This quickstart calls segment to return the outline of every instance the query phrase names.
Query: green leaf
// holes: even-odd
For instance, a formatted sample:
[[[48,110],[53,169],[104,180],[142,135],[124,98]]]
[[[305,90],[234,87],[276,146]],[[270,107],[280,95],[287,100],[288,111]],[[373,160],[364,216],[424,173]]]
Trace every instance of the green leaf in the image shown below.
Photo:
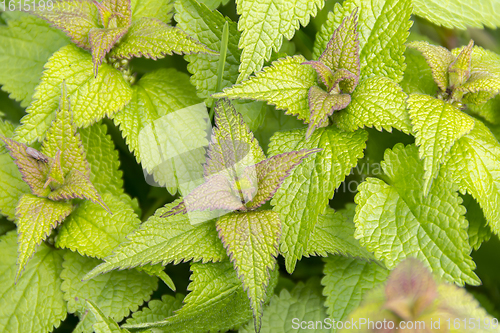
[[[328,125],[328,117],[332,115],[336,111],[346,108],[351,101],[351,96],[347,94],[328,93],[319,87],[317,86],[312,86],[309,91],[308,97],[309,103],[309,107],[311,114],[310,116],[308,129],[306,133],[306,138],[310,137],[315,129],[319,127],[324,127]]]
[[[387,183],[379,179],[369,178],[359,186],[355,201],[358,205],[355,218],[356,229],[355,238],[359,239],[361,244],[374,253],[376,258],[383,261],[387,268],[392,269],[399,262],[408,257],[415,257],[423,261],[437,275],[461,285],[465,283],[476,285],[481,282],[473,272],[475,265],[470,255],[471,249],[467,241],[467,222],[464,217],[465,210],[456,192],[456,188],[442,171],[434,181],[427,196],[424,196],[423,187],[424,164],[419,160],[417,148],[413,145],[405,147],[398,143],[392,150],[386,150],[382,168],[387,178]]]
[[[120,27],[116,28],[92,28],[89,33],[89,37],[88,38],[91,46],[92,54],[92,60],[94,65],[93,72],[95,77],[97,77],[98,69],[102,62],[104,58],[115,44],[127,33],[128,28]]]
[[[373,255],[360,245],[358,240],[354,239],[355,227],[353,221],[355,204],[350,204],[347,209],[336,212],[332,208],[327,208],[325,214],[318,216],[318,221],[311,234],[306,249],[303,254],[304,256],[317,255],[326,257],[327,253],[355,257],[365,259],[373,259]]]
[[[268,306],[265,307],[260,332],[265,333],[282,333],[301,332],[306,330],[302,330],[295,328],[303,322],[307,325],[314,324],[311,326],[307,326],[307,332],[316,333],[326,333],[331,331],[327,327],[327,316],[324,305],[324,298],[321,294],[321,288],[319,288],[319,281],[316,279],[310,279],[306,284],[299,282],[290,292],[284,288],[279,295],[273,295]],[[241,333],[252,333],[256,332],[254,323],[249,323],[238,331]],[[316,325],[318,322],[325,323],[325,328],[321,325]],[[300,320],[297,325],[296,319]]]
[[[408,134],[412,131],[410,121],[406,107],[406,102],[407,96],[396,83],[389,79],[384,77],[372,77],[360,82],[357,88],[351,96],[351,101],[345,110],[333,114],[333,121],[340,128],[349,131],[353,131],[359,128],[368,127],[374,127],[380,131],[383,129],[390,132],[394,128]]]
[[[492,234],[491,228],[487,224],[486,219],[478,203],[474,199],[471,195],[465,195],[463,198],[463,205],[467,210],[466,214],[466,218],[469,222],[468,233],[468,240],[470,245],[473,250],[478,250],[482,244],[482,243],[487,241],[491,238]]]
[[[227,47],[227,52],[223,75],[221,88],[230,87],[236,80],[238,76],[238,70],[241,51],[238,47],[238,43],[240,38],[240,33],[237,28],[237,24],[222,15],[217,11],[212,11],[207,8],[200,1],[200,4],[193,0],[176,1],[176,19],[178,26],[188,34],[198,40],[209,48],[219,53],[221,50],[222,35],[224,23],[228,21],[229,37]],[[194,55],[186,55],[185,58],[189,63],[187,68],[189,72],[193,74],[190,78],[191,82],[197,89],[197,95],[201,98],[208,98],[212,94],[217,92],[217,74],[219,59],[217,55],[199,53]]]
[[[94,302],[102,311],[104,315],[118,322],[129,315],[130,311],[136,311],[143,302],[149,300],[151,294],[157,287],[157,278],[149,276],[136,270],[118,271],[96,277],[89,281],[82,282],[82,277],[100,263],[100,260],[80,256],[78,253],[67,251],[64,256],[63,269],[61,273],[61,277],[63,281],[61,289],[64,293],[64,298],[67,302],[68,312],[77,314],[81,320],[73,332],[92,332],[92,325],[96,322],[94,316],[86,310],[86,299]]]
[[[470,78],[471,74],[471,56],[474,43],[472,39],[467,46],[462,49],[454,61],[450,64],[448,69],[449,75],[449,85],[452,87],[456,87],[461,86]]]
[[[55,183],[54,186],[59,186],[63,184],[64,182],[64,174],[61,165],[61,152],[62,151],[58,150],[49,167],[49,170],[47,175],[47,179],[43,187],[47,187],[50,183]]]
[[[0,238],[0,252],[2,256],[0,263],[0,301],[2,305],[0,313],[0,332],[18,332],[43,333],[51,331],[61,323],[66,317],[67,311],[61,288],[62,281],[59,276],[62,270],[62,260],[61,252],[42,244],[27,266],[23,275],[16,282],[16,267],[17,251],[16,232],[12,231]]]
[[[405,67],[404,59],[405,44],[412,22],[410,18],[412,10],[410,0],[347,0],[342,5],[336,4],[333,11],[329,13],[328,19],[317,34],[313,52],[314,59],[318,59],[328,43],[334,31],[341,23],[345,17],[350,15],[355,8],[359,9],[359,14],[357,30],[359,35],[360,59],[361,78],[366,78],[373,75],[378,76],[385,76],[398,83],[402,80]]]
[[[434,80],[432,72],[424,57],[416,50],[409,48],[405,51],[405,57],[407,66],[404,73],[404,77],[400,84],[406,94],[419,93],[435,96],[438,88]]]
[[[24,194],[20,199],[16,209],[16,213],[18,229],[18,269],[16,279],[18,279],[28,261],[34,254],[38,245],[49,236],[50,232],[62,222],[73,210],[71,203],[57,202],[47,199],[38,197],[30,194]]]
[[[475,198],[481,207],[488,223],[494,233],[500,234],[500,214],[498,207],[500,200],[500,179],[498,174],[500,162],[500,145],[496,139],[486,126],[478,120],[475,120],[474,127],[471,132],[458,140],[453,146],[450,151],[448,159],[443,167],[450,175],[452,180],[458,184],[462,193],[468,192]]]
[[[96,333],[125,333],[130,331],[123,329],[121,329],[115,321],[104,315],[97,305],[93,302],[89,300],[86,300],[86,304],[87,308],[91,311],[95,318],[95,322],[92,327]]]
[[[324,275],[320,283],[324,286],[323,293],[326,297],[325,305],[330,319],[337,321],[345,321],[349,314],[360,305],[364,294],[368,291],[384,283],[389,275],[389,270],[374,262],[367,262],[339,256],[332,256],[325,258]]]
[[[215,10],[217,8],[222,5],[226,5],[229,1],[230,0],[201,0],[197,2],[202,3],[206,5],[211,11]]]
[[[478,2],[474,0],[455,0],[444,3],[438,0],[413,0],[414,13],[425,18],[433,23],[449,28],[456,28],[465,30],[468,27],[483,28],[483,25],[493,28],[500,26],[500,19],[496,13],[495,9],[496,4],[496,0],[486,0]]]
[[[88,201],[83,202],[73,212],[61,227],[57,239],[56,246],[63,248],[68,248],[81,254],[93,257],[103,258],[111,254],[112,250],[125,240],[126,236],[140,225],[140,221],[129,203],[109,193],[103,194],[103,200],[113,213],[112,215],[99,205]]]
[[[38,85],[44,64],[48,61],[50,56],[60,48],[69,42],[62,32],[52,28],[41,19],[27,15],[14,19],[7,20],[7,26],[0,26],[0,43],[2,47],[0,50],[0,85],[2,85],[2,89],[10,94],[10,98],[21,102],[21,107],[26,107],[31,101],[31,97],[36,86]]]
[[[167,24],[171,21],[173,13],[174,7],[174,1],[170,0],[160,2],[152,0],[131,0],[132,21],[137,21],[144,17],[155,18]]]
[[[133,23],[128,32],[120,42],[110,53],[111,57],[122,59],[129,59],[135,57],[144,57],[154,59],[160,59],[173,53],[182,54],[189,54],[201,52],[215,54],[214,52],[179,29],[168,25],[160,20],[153,18],[146,18],[144,17]]]
[[[255,326],[260,330],[263,305],[266,295],[266,291],[270,278],[270,273],[274,268],[278,251],[281,224],[278,214],[272,211],[258,211],[254,212],[234,213],[225,215],[219,218],[216,225],[220,237],[235,267],[239,278],[242,280],[244,288],[247,291],[253,313]]]
[[[101,23],[105,28],[124,27],[129,27],[131,23],[131,0],[104,0],[99,3],[94,3],[98,8],[101,15]]]
[[[316,84],[317,76],[315,70],[310,66],[301,66],[306,60],[302,55],[296,55],[298,56],[282,58],[272,63],[272,65],[263,69],[263,71],[237,85],[225,89],[223,93],[214,95],[214,97],[227,97],[231,99],[239,98],[265,101],[269,104],[274,105],[278,108],[286,111],[287,115],[297,115],[299,119],[309,123],[310,110],[309,112],[308,94],[310,87]]]
[[[441,166],[454,143],[460,138],[472,130],[474,126],[474,119],[462,112],[452,105],[448,103],[430,96],[418,94],[411,94],[408,100],[409,113],[413,127],[414,134],[416,139],[416,144],[419,148],[419,155],[424,161],[424,194],[428,192],[439,172]]]
[[[367,133],[362,130],[354,132],[344,132],[334,128],[316,130],[308,141],[304,138],[305,130],[296,130],[288,132],[279,132],[274,135],[270,144],[269,153],[272,156],[286,152],[307,149],[323,148],[323,150],[304,160],[299,166],[295,168],[274,196],[271,202],[275,211],[279,213],[282,224],[282,233],[280,247],[280,251],[286,260],[287,272],[293,272],[296,263],[301,257],[307,248],[308,239],[318,220],[318,216],[324,212],[329,200],[333,197],[335,189],[339,186],[351,169],[363,155]]]
[[[131,317],[127,319],[126,324],[131,325],[135,325],[143,323],[154,322],[160,321],[165,319],[174,315],[174,312],[182,307],[184,296],[181,294],[176,294],[175,297],[170,295],[163,295],[160,300],[152,300],[148,303],[147,307],[142,308],[140,311],[133,313]]]
[[[137,230],[128,236],[126,241],[113,251],[113,255],[106,258],[106,262],[95,269],[84,278],[88,279],[116,268],[124,269],[149,264],[161,263],[165,265],[172,262],[177,263],[190,260],[206,262],[210,261],[217,262],[227,258],[226,252],[220,241],[214,224],[209,222],[195,226],[191,225],[189,215],[175,215],[164,218],[159,217],[174,207],[180,201],[176,201],[156,211],[155,215],[150,218]]]
[[[75,127],[86,127],[106,116],[111,116],[124,107],[131,100],[131,89],[118,70],[107,64],[102,64],[98,77],[94,78],[92,70],[93,66],[90,54],[73,45],[69,45],[62,48],[51,57],[45,66],[45,70],[42,76],[42,81],[37,87],[31,104],[25,112],[29,113],[22,119],[22,125],[18,127],[16,133],[23,142],[31,142],[43,139],[52,122],[55,118],[58,107],[63,81],[66,84]]]
[[[470,93],[488,92],[493,95],[497,95],[500,91],[500,78],[499,76],[484,72],[473,72],[467,82],[461,86],[456,88],[459,91]]]

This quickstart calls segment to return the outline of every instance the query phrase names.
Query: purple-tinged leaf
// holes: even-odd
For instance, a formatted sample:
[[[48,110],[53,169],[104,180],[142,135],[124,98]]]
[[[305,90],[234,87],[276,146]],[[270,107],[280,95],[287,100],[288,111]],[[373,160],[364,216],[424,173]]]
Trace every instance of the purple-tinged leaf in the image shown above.
[[[90,50],[90,43],[88,39],[88,35],[91,29],[99,27],[99,12],[97,8],[91,0],[61,0],[53,2],[53,7],[50,11],[46,6],[42,11],[40,6],[35,7],[37,10],[29,12],[49,22],[53,26],[61,30],[76,44],[80,47]]]
[[[113,214],[108,207],[104,202],[98,192],[90,181],[88,177],[75,168],[68,173],[62,186],[58,188],[51,192],[48,196],[49,199],[57,201],[60,200],[68,200],[77,198],[90,200],[91,201],[102,206],[108,213]]]
[[[60,159],[61,155],[61,151],[59,150],[58,150],[55,157],[52,159],[46,181],[43,187],[46,188],[50,185],[50,183],[54,182],[56,186],[61,186],[64,182],[64,174],[62,170]]]
[[[441,46],[435,46],[423,41],[415,41],[407,44],[408,47],[413,48],[419,51],[425,58],[427,63],[431,69],[432,75],[435,82],[441,90],[441,91],[445,92],[449,84],[448,79],[448,68],[455,58],[451,52],[445,48]]]
[[[333,86],[333,71],[322,62],[321,61],[317,61],[311,60],[313,61],[308,61],[301,64],[302,65],[311,65],[315,70],[323,83],[328,89],[329,91]]]
[[[276,263],[275,257],[277,256],[281,227],[281,223],[278,214],[272,211],[254,211],[256,212],[232,213],[220,217],[216,224],[219,235],[228,253],[246,292],[250,300],[250,304],[253,311],[255,327],[259,330],[261,325],[261,318],[263,310],[263,305],[266,298],[266,288],[269,284],[270,274]]]
[[[28,194],[24,194],[20,199],[16,209],[16,213],[18,229],[18,268],[16,278],[17,280],[28,261],[34,254],[37,246],[49,235],[51,231],[71,213],[73,207],[70,203],[62,202],[56,202],[45,198],[41,198]]]
[[[258,189],[251,202],[245,205],[249,209],[254,209],[259,207],[272,198],[283,182],[290,174],[294,168],[302,162],[302,160],[311,154],[321,151],[322,149],[304,149],[297,151],[289,152],[274,156],[255,165],[256,176],[258,180]]]
[[[94,2],[98,8],[100,13],[102,25],[106,28],[111,28],[109,29],[120,27],[128,28],[131,24],[132,17],[131,6],[130,0],[104,0],[100,3],[94,0]]]
[[[345,69],[338,69],[333,75],[332,85],[328,92],[342,93],[343,92],[352,93],[357,85],[357,80],[356,75]],[[355,79],[356,85],[351,85],[352,81],[353,83]],[[343,85],[344,82],[348,85]]]
[[[49,165],[38,158],[33,157],[34,153],[30,154],[27,152],[35,149],[28,147],[24,144],[5,137],[0,136],[10,154],[17,166],[23,179],[29,186],[32,193],[38,196],[43,197],[47,196],[51,190],[44,187],[44,183],[49,170]],[[41,153],[35,150],[39,155]]]
[[[465,47],[462,50],[455,60],[450,64],[448,69],[449,75],[449,87],[457,87],[462,85],[470,78],[471,74],[471,62],[472,50],[474,45],[474,41],[470,40],[469,44]]]
[[[357,8],[351,13],[350,17],[346,17],[335,31],[325,50],[318,60],[322,62],[334,72],[340,69],[345,69],[354,74],[354,76],[348,79],[340,85],[342,90],[350,93],[354,90],[358,82],[360,73],[359,46],[357,27]]]
[[[89,35],[89,39],[91,46],[92,59],[94,66],[94,76],[97,77],[98,72],[98,68],[101,64],[105,56],[118,41],[121,37],[127,33],[127,28],[121,27],[116,28],[95,28],[91,29]]]
[[[111,51],[110,55],[115,58],[128,59],[135,57],[144,57],[156,60],[172,54],[190,54],[197,53],[218,54],[194,39],[178,28],[170,26],[160,20],[152,18],[141,18],[140,20],[133,23],[128,32],[120,43]]]
[[[327,125],[328,116],[332,115],[334,111],[344,109],[350,103],[351,99],[350,95],[346,94],[327,93],[318,86],[312,86],[309,91],[309,95],[308,97],[311,114],[309,125],[306,134],[306,138],[310,137],[316,128],[323,127]]]

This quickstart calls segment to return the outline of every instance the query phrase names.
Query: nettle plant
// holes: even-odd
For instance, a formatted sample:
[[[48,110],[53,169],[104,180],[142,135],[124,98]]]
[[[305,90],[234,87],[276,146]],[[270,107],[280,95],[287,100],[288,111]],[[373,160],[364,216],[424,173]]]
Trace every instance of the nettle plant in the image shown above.
[[[446,9],[438,0],[346,0],[342,2],[318,0],[131,0],[59,0],[51,6],[25,5],[22,12],[3,12],[0,17],[0,84],[4,93],[0,94],[0,213],[0,332],[241,332],[350,331],[334,322],[368,320],[393,323],[393,327],[360,327],[359,332],[394,332],[401,321],[421,321],[429,325],[413,332],[438,332],[434,322],[441,320],[442,332],[498,332],[500,273],[491,260],[499,250],[500,216],[500,55],[474,44],[471,34],[484,43],[496,32],[448,30],[500,26],[493,0],[472,5],[464,0],[448,1]],[[436,36],[453,36],[436,41]]]

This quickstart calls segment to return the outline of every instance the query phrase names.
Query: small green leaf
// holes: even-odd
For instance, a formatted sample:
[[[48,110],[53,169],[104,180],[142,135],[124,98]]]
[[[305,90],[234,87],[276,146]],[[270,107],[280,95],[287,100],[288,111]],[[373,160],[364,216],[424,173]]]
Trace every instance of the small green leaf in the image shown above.
[[[97,77],[98,69],[106,55],[111,49],[118,41],[122,37],[127,33],[128,28],[120,27],[116,28],[92,28],[89,33],[89,41],[91,46],[92,54],[92,60],[94,65],[93,72],[95,77]]]
[[[160,300],[152,300],[148,303],[147,307],[143,307],[140,311],[133,313],[131,317],[127,319],[126,324],[131,325],[135,325],[143,323],[154,322],[160,321],[165,319],[174,315],[174,312],[182,307],[184,296],[181,294],[176,294],[175,297],[170,295],[163,295]]]
[[[500,77],[486,72],[473,72],[467,82],[461,86],[456,89],[460,91],[468,93],[489,92],[493,95],[488,95],[492,97],[500,92]]]
[[[320,127],[324,127],[328,125],[328,117],[332,115],[336,111],[346,108],[351,101],[351,96],[347,94],[326,93],[324,90],[317,86],[312,86],[309,90],[308,98],[309,102],[309,108],[311,112],[308,129],[306,133],[306,138],[310,137],[316,128]]]
[[[72,212],[73,208],[72,203],[57,202],[47,199],[34,196],[30,194],[24,194],[20,199],[16,209],[16,213],[18,229],[18,251],[19,255],[17,263],[18,267],[16,279],[19,279],[21,273],[24,269],[28,261],[34,254],[38,245],[49,236],[50,232],[55,228]]]
[[[99,308],[94,302],[90,300],[86,300],[86,304],[87,308],[91,311],[95,318],[95,322],[92,327],[96,333],[125,333],[130,332],[125,329],[121,329],[115,321],[104,315],[102,311]]]
[[[48,187],[50,183],[56,183],[52,185],[58,186],[62,185],[64,182],[64,174],[61,165],[61,152],[62,151],[58,150],[49,167],[49,170],[47,175],[47,179],[44,185],[44,187]]]
[[[170,23],[173,14],[174,6],[174,1],[170,0],[159,2],[152,0],[131,0],[132,21],[137,21],[144,17],[155,18],[165,23]]]
[[[470,78],[471,74],[471,56],[474,44],[472,39],[467,46],[463,48],[459,54],[453,62],[449,66],[448,73],[449,71],[449,83],[450,87],[457,87],[461,86]]]

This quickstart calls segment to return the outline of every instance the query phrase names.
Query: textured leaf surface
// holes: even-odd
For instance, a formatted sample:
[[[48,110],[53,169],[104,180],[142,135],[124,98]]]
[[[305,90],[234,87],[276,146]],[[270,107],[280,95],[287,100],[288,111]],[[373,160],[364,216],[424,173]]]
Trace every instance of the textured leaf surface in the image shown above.
[[[214,224],[209,222],[195,226],[190,224],[188,215],[175,215],[164,218],[159,217],[176,205],[177,201],[157,210],[153,217],[149,218],[137,231],[127,237],[128,241],[113,251],[113,255],[107,258],[105,263],[96,268],[85,278],[89,278],[116,268],[130,268],[150,263],[152,264],[161,263],[165,265],[172,262],[177,263],[190,260],[203,262],[212,261],[221,261],[228,257],[220,241]]]
[[[64,174],[61,165],[60,157],[61,155],[61,151],[59,150],[51,162],[49,167],[49,171],[47,175],[47,179],[43,187],[47,187],[51,182],[55,183],[55,185],[60,185],[64,183]]]
[[[95,322],[92,327],[96,333],[124,333],[129,331],[124,329],[122,330],[115,321],[104,315],[102,312],[94,302],[87,300],[86,302],[87,308],[91,311],[95,318]]]
[[[41,82],[38,86],[33,97],[33,101],[26,111],[28,113],[22,120],[22,124],[17,130],[17,135],[25,142],[40,141],[45,135],[51,123],[55,118],[61,92],[61,86],[64,80],[67,88],[75,126],[80,127],[85,127],[101,119],[105,116],[111,116],[126,105],[131,99],[131,89],[119,71],[104,63],[100,68],[99,75],[95,79],[92,71],[93,65],[90,54],[73,45],[69,45],[62,48],[51,57],[45,67]]]
[[[57,239],[56,246],[63,248],[68,248],[81,254],[93,257],[102,258],[108,256],[115,247],[125,240],[126,235],[136,229],[139,225],[140,221],[129,203],[109,193],[103,194],[103,200],[113,213],[111,216],[104,208],[97,204],[89,201],[83,202],[71,215],[62,226],[59,232]]]
[[[16,213],[18,229],[18,269],[16,278],[18,278],[29,260],[35,252],[38,245],[45,240],[52,230],[58,225],[70,214],[73,209],[72,203],[57,202],[47,199],[38,197],[30,194],[24,194],[20,199],[16,209]]]
[[[345,321],[350,312],[357,308],[361,302],[365,293],[370,290],[384,283],[389,275],[389,271],[378,264],[374,262],[369,262],[338,256],[331,256],[325,259],[324,276],[321,281],[324,288],[323,293],[326,297],[325,304],[329,318],[339,321]]]
[[[170,0],[163,2],[159,2],[152,0],[132,0],[131,5],[132,17],[133,21],[136,21],[143,17],[155,18],[163,22],[168,24],[171,20],[173,13],[174,5],[174,1]]]
[[[174,312],[182,307],[184,296],[180,294],[176,294],[175,297],[170,295],[163,295],[160,300],[152,300],[148,303],[147,307],[141,308],[143,309],[132,314],[132,317],[127,319],[126,323],[130,325],[135,325],[137,324],[155,322],[163,320],[174,315]]]
[[[452,146],[459,138],[470,132],[474,125],[474,120],[470,117],[448,103],[430,96],[417,94],[412,94],[408,100],[409,109],[409,113],[415,134],[416,144],[419,148],[419,155],[424,161],[424,193],[428,192],[435,178],[438,174],[440,168]]]
[[[281,46],[283,36],[290,40],[299,26],[299,22],[305,27],[309,22],[310,16],[315,16],[319,8],[323,8],[324,0],[295,0],[291,1],[283,0],[236,0],[237,11],[240,16],[238,24],[238,28],[242,33],[239,44],[239,47],[243,49],[241,56],[240,74],[238,81],[245,79],[252,73],[261,69],[265,61],[269,60],[272,51],[278,52]]]
[[[300,65],[307,60],[301,55],[283,58],[276,61],[270,66],[238,85],[225,89],[223,93],[215,95],[217,97],[239,98],[265,101],[269,104],[275,105],[278,109],[287,110],[286,114],[293,115],[297,115],[299,119],[309,122],[309,112],[308,96],[309,88],[316,84],[317,76],[316,72],[311,66],[305,65]]]
[[[98,69],[106,55],[117,42],[118,40],[126,34],[128,29],[121,27],[116,28],[94,28],[90,30],[89,37],[89,41],[91,46],[92,52],[92,60],[94,64],[93,74],[97,77]]]
[[[491,228],[496,234],[500,234],[500,213],[498,209],[500,201],[500,145],[493,135],[484,124],[475,119],[475,125],[471,132],[458,140],[450,150],[449,158],[444,166],[445,169],[450,172],[452,178],[459,186],[462,193],[468,192],[478,201]]]
[[[205,46],[192,38],[183,31],[177,28],[168,25],[160,20],[153,18],[141,18],[132,25],[123,40],[111,51],[110,56],[121,59],[125,58],[129,59],[133,57],[144,57],[154,59],[158,59],[162,58],[166,55],[171,55],[172,53],[183,54],[188,54],[201,52],[208,53],[214,53]]]
[[[290,151],[296,151],[302,149],[322,148],[323,150],[305,159],[291,174],[276,193],[271,203],[275,211],[279,213],[282,224],[282,233],[280,247],[280,251],[286,259],[287,269],[289,273],[293,271],[297,260],[301,258],[307,246],[308,239],[318,220],[318,216],[324,212],[329,200],[333,197],[335,189],[339,186],[351,169],[363,155],[367,134],[362,130],[350,133],[333,128],[316,130],[308,141],[304,138],[305,130],[296,130],[288,132],[276,133],[272,138],[269,150],[271,156]]]
[[[328,123],[329,119],[328,118],[335,111],[343,109],[351,102],[351,96],[347,94],[328,93],[317,86],[312,86],[309,91],[308,97],[310,112],[311,112],[308,129],[306,133],[306,137],[309,138],[315,129],[319,127],[325,127]]]
[[[272,211],[258,211],[256,212],[232,213],[220,217],[216,224],[219,235],[236,270],[239,278],[242,280],[244,288],[247,291],[254,317],[255,326],[260,328],[264,301],[266,296],[266,291],[270,278],[270,273],[274,268],[278,252],[278,248],[280,229],[280,220],[278,214]]]
[[[427,196],[423,192],[423,164],[419,159],[417,149],[414,145],[405,147],[400,143],[391,150],[386,151],[382,167],[389,183],[370,177],[358,187],[359,192],[354,199],[358,205],[355,218],[356,230],[355,238],[359,239],[361,244],[374,253],[376,258],[382,260],[389,269],[394,268],[396,264],[408,257],[415,257],[423,261],[435,274],[455,283],[477,285],[480,281],[473,272],[475,265],[470,256],[471,249],[467,241],[467,223],[464,217],[465,209],[460,205],[462,201],[457,195],[455,186],[441,173],[434,181]]]
[[[404,60],[405,43],[411,26],[410,16],[412,12],[411,0],[372,0],[349,0],[344,2],[342,6],[338,4],[335,5],[333,12],[329,13],[327,20],[316,37],[313,53],[314,58],[318,59],[332,36],[334,31],[341,23],[344,18],[350,15],[355,8],[359,9],[358,27],[360,52],[361,79],[374,75],[381,75],[389,78],[397,82],[401,81],[405,67]]]
[[[69,42],[62,32],[49,27],[42,19],[26,15],[15,19],[9,19],[6,26],[0,26],[0,43],[2,47],[0,50],[0,82],[3,90],[9,93],[11,98],[17,101],[21,101],[21,106],[26,107],[31,101],[31,97],[39,81],[44,65],[52,54]]]
[[[80,318],[80,322],[73,332],[92,332],[92,324],[96,322],[92,313],[86,311],[86,304],[85,300],[91,300],[100,308],[105,316],[109,317],[118,322],[128,315],[132,311],[136,311],[143,302],[149,300],[150,295],[157,287],[157,278],[149,276],[136,270],[129,270],[118,272],[114,272],[96,277],[88,281],[82,282],[83,276],[96,266],[100,260],[80,256],[78,253],[68,251],[64,256],[63,269],[61,273],[61,277],[63,281],[61,289],[64,293],[64,298],[68,303],[68,312],[77,314]]]
[[[292,333],[306,331],[294,328],[298,326],[292,320],[297,317],[301,322],[314,323],[325,320],[327,316],[324,305],[324,298],[321,294],[321,288],[319,288],[319,281],[315,279],[310,279],[306,284],[299,282],[290,292],[284,288],[279,295],[273,295],[268,306],[265,307],[262,322],[261,333]],[[255,333],[255,326],[251,322],[238,331],[244,333]],[[306,325],[307,332],[316,333],[326,333],[330,331],[325,328],[322,330],[320,325],[315,329]]]
[[[410,133],[411,129],[410,119],[406,110],[406,94],[402,92],[400,87],[391,80],[384,77],[373,77],[360,82],[357,88],[351,96],[351,101],[345,110],[338,112],[333,115],[334,122],[341,128],[352,132],[358,128],[367,127],[374,127],[380,131],[383,129],[390,132],[395,128],[406,133]]]
[[[61,253],[43,244],[28,264],[24,273],[15,283],[16,277],[17,243],[15,230],[0,238],[0,252],[2,256],[0,263],[0,288],[2,292],[0,296],[0,332],[23,332],[44,333],[50,331],[59,326],[60,322],[66,318],[67,311],[61,288],[62,281],[59,277],[62,269],[62,258]]]

